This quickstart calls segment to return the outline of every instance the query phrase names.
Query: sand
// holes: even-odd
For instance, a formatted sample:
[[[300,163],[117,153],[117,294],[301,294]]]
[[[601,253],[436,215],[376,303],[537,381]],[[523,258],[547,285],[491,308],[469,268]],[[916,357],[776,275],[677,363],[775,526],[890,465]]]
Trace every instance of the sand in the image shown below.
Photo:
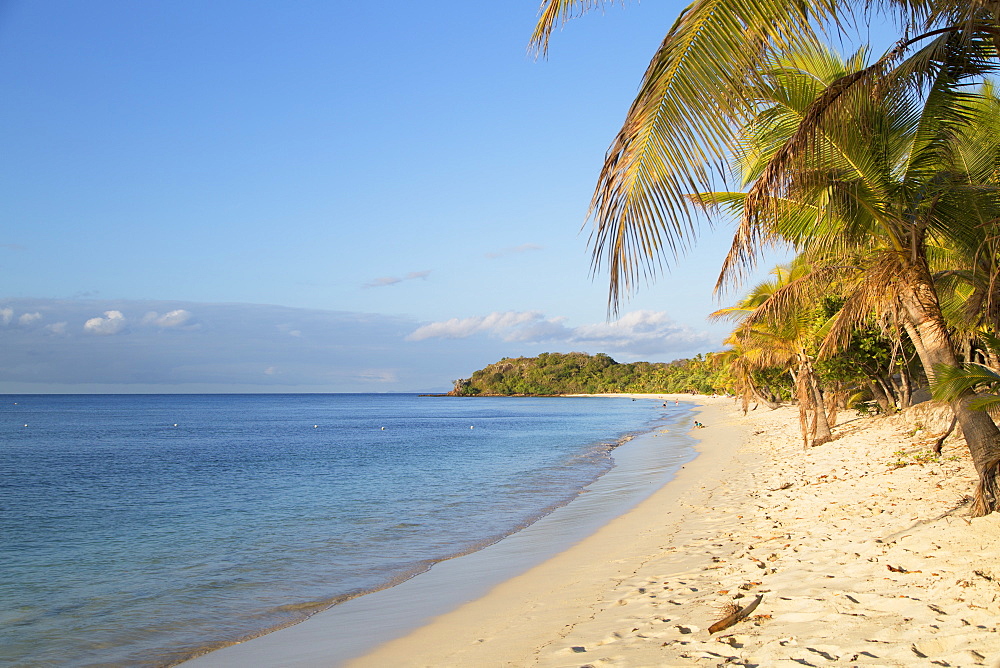
[[[700,456],[685,466],[676,478],[634,509],[566,551],[417,630],[348,664],[355,667],[414,666],[850,666],[1000,666],[1000,636],[997,632],[1000,590],[1000,515],[970,519],[967,504],[976,478],[961,438],[950,438],[939,460],[924,456],[937,434],[929,415],[864,418],[842,415],[833,443],[806,450],[801,445],[795,408],[757,409],[744,417],[730,399],[700,397]],[[745,606],[761,596],[760,604],[748,618],[714,635],[707,628],[727,615],[726,605]]]

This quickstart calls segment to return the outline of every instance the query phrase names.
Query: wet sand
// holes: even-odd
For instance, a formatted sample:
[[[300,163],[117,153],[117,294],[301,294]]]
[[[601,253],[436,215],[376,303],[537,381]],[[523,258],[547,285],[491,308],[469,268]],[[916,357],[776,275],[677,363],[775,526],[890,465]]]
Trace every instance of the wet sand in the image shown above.
[[[795,408],[759,409],[744,417],[730,403],[704,398],[701,455],[653,497],[576,546],[523,575],[498,586],[487,595],[350,664],[354,666],[720,666],[997,666],[1000,652],[997,622],[1000,611],[1000,517],[968,518],[967,499],[975,482],[963,440],[950,438],[939,461],[925,456],[938,431],[911,416],[855,419],[845,415],[833,443],[806,450],[801,446]],[[761,596],[760,604],[747,619],[713,635],[707,628],[728,615],[728,606],[744,606]]]
[[[699,456],[640,504],[544,562],[488,588],[485,593],[346,664],[356,668],[395,666],[537,666],[541,667],[656,666],[1000,666],[1000,559],[1000,515],[968,518],[968,498],[976,479],[962,439],[950,437],[939,460],[926,456],[939,431],[931,418],[918,413],[873,419],[842,415],[833,443],[805,450],[799,437],[796,408],[759,409],[744,417],[730,399],[699,397]],[[273,653],[257,655],[256,665],[339,665],[324,654],[322,628],[298,635],[273,634]],[[760,597],[759,605],[747,618],[715,634],[708,630],[713,624]],[[398,612],[387,605],[374,617],[389,620]],[[489,563],[468,561],[485,576]]]
[[[435,564],[431,569],[398,585],[348,601],[315,615],[304,622],[197,657],[183,665],[208,667],[239,666],[335,666],[370,651],[381,644],[415,630],[436,617],[487,594],[494,587],[557,555],[619,516],[669,482],[681,466],[693,458],[695,439],[687,435],[691,424],[689,417],[667,419],[652,431],[637,436],[614,451],[615,467],[592,483],[575,500],[500,541],[475,552]]]

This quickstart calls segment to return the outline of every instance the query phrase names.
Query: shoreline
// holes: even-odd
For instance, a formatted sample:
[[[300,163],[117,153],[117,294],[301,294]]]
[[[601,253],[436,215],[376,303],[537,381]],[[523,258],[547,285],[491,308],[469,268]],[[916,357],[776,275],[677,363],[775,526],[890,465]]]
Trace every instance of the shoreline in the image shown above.
[[[967,500],[976,479],[962,438],[950,437],[939,460],[925,456],[939,431],[927,413],[841,420],[831,444],[804,450],[798,433],[797,410],[788,406],[772,412],[762,407],[745,416],[727,399],[725,407],[714,401],[700,410],[708,429],[699,430],[701,454],[660,491],[586,540],[463,607],[348,664],[352,668],[383,666],[704,666],[733,665],[1000,666],[1000,569],[993,554],[1000,545],[1000,514],[969,518]],[[713,635],[707,628],[727,615],[724,604],[745,605],[763,596],[751,617]]]
[[[439,666],[555,667],[760,665],[1000,666],[1000,569],[993,554],[1000,546],[1000,514],[970,519],[967,506],[976,478],[963,438],[950,436],[939,460],[926,455],[943,428],[924,404],[902,415],[868,418],[843,415],[830,444],[803,450],[795,407],[759,408],[744,416],[730,399],[685,395],[640,395],[646,398],[692,401],[706,429],[695,431],[697,456],[645,500],[580,541],[401,636],[342,664],[325,656],[321,634],[273,635],[272,653],[257,655],[256,665],[345,665],[351,668]],[[708,628],[728,615],[725,605],[745,606],[760,597],[760,604],[749,617],[714,635]],[[402,611],[376,605],[375,614],[388,623]],[[489,572],[489,564],[471,559],[470,574]],[[467,557],[442,564],[461,564]]]
[[[582,489],[572,500],[549,511],[526,526],[476,550],[435,562],[430,568],[393,585],[355,597],[321,611],[304,620],[203,653],[186,660],[183,665],[210,667],[250,665],[315,666],[342,665],[397,637],[403,636],[438,616],[486,594],[492,586],[516,576],[573,545],[646,498],[655,490],[670,483],[677,470],[695,455],[689,428],[691,412],[679,414],[671,412],[638,430],[630,431],[608,450],[615,461],[615,466]],[[663,448],[658,437],[670,432],[671,447]],[[641,395],[599,395],[624,399]],[[668,395],[644,395],[644,398],[662,398]]]
[[[487,595],[435,619],[406,636],[387,643],[344,665],[354,668],[386,666],[518,666],[533,665],[540,650],[554,640],[563,637],[571,620],[588,617],[610,583],[629,577],[663,541],[660,531],[664,507],[671,507],[675,526],[697,511],[697,498],[707,480],[724,471],[712,457],[731,460],[742,441],[740,427],[727,420],[720,403],[730,401],[700,396],[664,394],[634,395],[627,397],[695,402],[694,411],[714,429],[697,432],[696,456],[683,465],[671,480],[630,510],[600,527],[596,532],[525,573],[496,585]],[[566,665],[578,666],[589,661],[588,657],[569,648]]]

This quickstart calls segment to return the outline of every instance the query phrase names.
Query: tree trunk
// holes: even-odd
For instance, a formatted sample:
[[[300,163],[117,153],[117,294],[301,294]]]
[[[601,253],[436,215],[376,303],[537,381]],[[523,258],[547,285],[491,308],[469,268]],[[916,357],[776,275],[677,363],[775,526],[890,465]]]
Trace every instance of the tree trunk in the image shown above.
[[[933,448],[933,454],[939,456],[942,452],[944,442],[947,438],[955,429],[957,422],[957,417],[953,415],[949,426],[944,434],[937,439]]]
[[[810,369],[810,378],[814,400],[814,425],[812,430],[813,436],[813,440],[812,444],[814,447],[832,441],[832,433],[825,406],[825,401],[815,376]]]
[[[933,367],[934,363],[929,356],[918,329],[915,327],[914,323],[909,320],[904,320],[903,325],[913,345],[930,384],[933,384],[936,377]],[[938,313],[940,313],[940,308],[938,305]]]
[[[898,409],[898,401],[890,385],[881,375],[876,377],[876,381],[886,398],[885,414],[895,413]]]
[[[756,401],[765,405],[772,410],[779,408],[781,404],[768,399],[751,381],[750,385],[750,389]]]
[[[903,408],[902,403],[903,388],[901,382],[897,381],[894,374],[890,368],[890,372],[887,378],[892,389],[892,393],[895,398],[895,404],[900,411]]]
[[[890,400],[887,396],[881,384],[881,381],[869,380],[870,389],[883,414],[887,416],[890,412]]]
[[[981,516],[1000,509],[1000,430],[986,412],[968,409],[968,403],[974,396],[970,391],[950,403],[952,409],[962,429],[979,477],[972,509],[973,516]],[[937,298],[928,274],[926,279],[911,286],[902,296],[903,305],[925,353],[921,357],[928,379],[936,378],[934,364],[957,368],[959,364],[950,338],[947,331]]]
[[[803,434],[806,445],[818,446],[829,442],[833,439],[826,413],[823,396],[810,361],[807,354],[803,352],[798,354],[799,360],[798,379],[801,386],[800,394],[800,403],[806,404],[800,407],[800,420],[808,420],[808,410],[812,409],[812,423],[807,436],[805,424],[803,427]]]
[[[998,355],[991,350],[987,350],[986,355],[986,365],[993,370],[996,371],[1000,370],[1000,355]]]
[[[908,363],[899,364],[902,391],[898,402],[901,410],[908,408],[912,405],[912,389],[908,367]]]
[[[798,404],[800,425],[800,429],[803,441],[803,448],[808,450],[809,444],[809,412],[810,394],[805,374],[802,370],[800,358],[800,364],[799,373],[790,372],[795,380],[796,396]]]

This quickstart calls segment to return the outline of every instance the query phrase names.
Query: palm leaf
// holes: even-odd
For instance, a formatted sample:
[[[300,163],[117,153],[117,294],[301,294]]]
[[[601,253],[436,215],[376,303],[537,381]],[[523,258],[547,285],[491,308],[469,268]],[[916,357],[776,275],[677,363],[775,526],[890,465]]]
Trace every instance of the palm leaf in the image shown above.
[[[940,364],[936,369],[936,380],[932,389],[932,394],[935,399],[948,402],[957,400],[971,392],[982,391],[988,391],[994,393],[1000,392],[1000,374],[980,364],[970,363],[960,367],[951,367]],[[986,398],[981,397],[983,404]]]

